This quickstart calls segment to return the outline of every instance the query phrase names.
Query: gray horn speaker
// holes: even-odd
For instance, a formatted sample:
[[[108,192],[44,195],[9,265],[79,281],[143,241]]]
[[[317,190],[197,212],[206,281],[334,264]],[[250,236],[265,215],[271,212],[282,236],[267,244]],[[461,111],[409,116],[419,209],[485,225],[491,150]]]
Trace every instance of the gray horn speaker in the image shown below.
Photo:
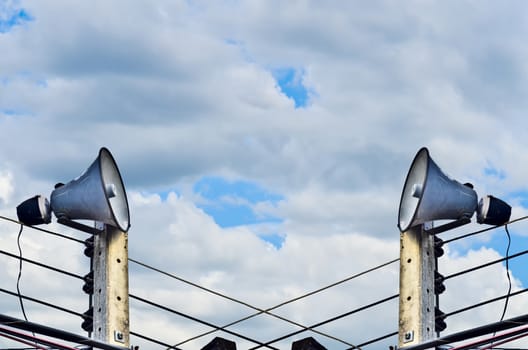
[[[128,201],[121,176],[114,159],[109,150],[102,147],[97,158],[81,176],[64,185],[59,185],[51,194],[50,206],[57,219],[66,219],[71,220],[82,219],[98,221],[119,228],[122,232],[127,232],[130,226]]]
[[[407,176],[402,193],[399,207],[398,226],[401,232],[407,231],[411,227],[435,220],[457,220],[465,218],[470,219],[477,207],[477,195],[470,184],[464,185],[455,180],[449,178],[430,157],[427,148],[422,148],[418,152],[413,161]]]

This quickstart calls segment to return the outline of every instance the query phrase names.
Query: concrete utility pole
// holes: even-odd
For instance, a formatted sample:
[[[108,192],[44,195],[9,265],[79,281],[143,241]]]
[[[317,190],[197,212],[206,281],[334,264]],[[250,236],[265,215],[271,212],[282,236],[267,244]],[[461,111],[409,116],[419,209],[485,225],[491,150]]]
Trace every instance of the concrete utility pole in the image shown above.
[[[434,244],[434,235],[427,233],[422,225],[417,225],[400,234],[400,273],[399,326],[398,347],[401,348],[434,339],[435,335],[435,303],[434,280],[435,263]]]
[[[104,225],[102,232],[94,236],[94,254],[93,258],[94,282],[93,307],[93,333],[94,339],[126,347],[130,347],[129,322],[128,271],[128,234],[111,225]]]

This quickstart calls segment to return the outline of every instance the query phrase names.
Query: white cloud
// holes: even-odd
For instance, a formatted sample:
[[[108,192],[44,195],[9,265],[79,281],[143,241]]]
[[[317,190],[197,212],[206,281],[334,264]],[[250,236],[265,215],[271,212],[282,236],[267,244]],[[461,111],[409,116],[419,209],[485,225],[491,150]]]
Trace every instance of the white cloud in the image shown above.
[[[282,2],[217,2],[158,1],[139,4],[99,1],[88,3],[17,1],[35,20],[0,35],[0,150],[0,211],[13,218],[16,204],[37,193],[50,193],[54,183],[75,178],[94,160],[101,145],[111,148],[129,191],[131,207],[130,256],[255,304],[266,307],[392,259],[398,255],[397,211],[401,188],[414,153],[422,146],[428,146],[434,159],[454,179],[473,182],[480,196],[489,193],[514,202],[514,216],[524,215],[526,145],[526,30],[522,16],[525,5],[502,7],[490,2],[437,3],[414,1],[404,4],[381,1],[365,3]],[[252,226],[222,229],[196,205],[195,182],[206,175],[248,180],[284,197],[275,208],[259,204],[256,209],[285,220],[272,227]],[[362,278],[310,300],[286,307],[279,312],[310,324],[397,291],[397,266],[392,266],[376,277]],[[150,273],[131,263],[131,288],[172,306],[222,324],[251,312]],[[363,314],[358,314],[322,328],[356,343],[397,329],[397,303]],[[133,303],[132,328],[170,340],[186,338],[204,327],[152,311]],[[79,249],[24,231],[24,250],[29,256],[84,272],[88,264]],[[444,305],[453,307],[504,291],[504,271],[500,266],[485,275],[477,274],[457,282],[470,292],[459,298],[447,291]],[[293,102],[281,93],[271,72],[275,67],[303,67],[303,83],[318,92],[307,108],[295,109]],[[62,297],[78,309],[85,309],[86,299],[77,286],[62,288],[67,282],[49,283],[54,276],[28,268],[23,281],[32,280],[46,298]],[[477,264],[498,254],[491,248],[468,252],[462,245],[453,246],[453,255],[442,259],[447,267]],[[292,329],[261,317],[238,328],[266,340]],[[455,329],[479,325],[481,320],[493,320],[500,308],[492,307],[475,316],[447,322]],[[16,224],[0,225],[2,246],[15,252]],[[258,238],[257,234],[274,230],[286,238],[279,251]],[[6,260],[5,286],[12,289],[17,265]],[[8,311],[18,313],[16,299],[0,299]],[[45,313],[30,308],[32,319],[46,321]],[[502,178],[485,173],[490,165],[505,174]],[[183,346],[184,350],[199,348],[207,339]],[[525,302],[514,300],[511,313],[521,310]],[[155,193],[178,192],[166,198]],[[330,342],[331,348],[342,349],[342,344]],[[521,222],[513,234],[523,234]],[[67,324],[77,331],[76,321]],[[280,344],[288,348],[290,339]]]
[[[4,202],[4,204],[8,204],[9,203],[14,191],[13,177],[11,173],[8,171],[0,171],[0,201]]]

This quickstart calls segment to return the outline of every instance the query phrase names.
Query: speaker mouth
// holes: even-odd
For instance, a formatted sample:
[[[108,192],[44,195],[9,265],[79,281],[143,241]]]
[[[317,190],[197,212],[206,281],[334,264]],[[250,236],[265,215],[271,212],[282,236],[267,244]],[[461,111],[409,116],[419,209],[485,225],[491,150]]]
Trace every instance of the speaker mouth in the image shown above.
[[[105,197],[111,209],[111,213],[118,228],[126,233],[130,229],[130,218],[128,202],[126,193],[122,178],[116,163],[111,153],[107,148],[104,147],[100,149],[99,156],[102,185],[105,190]]]
[[[51,194],[51,209],[57,218],[63,220],[94,220],[115,227],[124,232],[128,231],[130,227],[130,217],[127,197],[122,178],[115,161],[109,150],[102,147],[97,158],[82,175],[66,184],[56,187]]]
[[[417,153],[411,165],[406,178],[404,187],[401,195],[399,208],[398,221],[398,227],[401,232],[407,231],[411,226],[415,218],[417,210],[421,202],[423,193],[427,183],[429,157],[429,152],[427,148],[423,147]]]

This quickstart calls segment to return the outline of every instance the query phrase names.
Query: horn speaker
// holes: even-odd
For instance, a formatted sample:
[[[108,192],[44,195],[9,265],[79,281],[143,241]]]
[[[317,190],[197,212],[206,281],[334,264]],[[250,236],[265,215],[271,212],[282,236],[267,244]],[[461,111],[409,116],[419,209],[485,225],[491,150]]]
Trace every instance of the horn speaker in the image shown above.
[[[119,228],[122,232],[127,232],[130,226],[128,201],[122,179],[115,161],[109,150],[101,147],[98,157],[82,175],[66,184],[58,184],[51,194],[50,205],[53,212],[58,219],[74,220],[81,219],[98,221]]]
[[[427,148],[422,148],[416,154],[406,178],[399,205],[398,226],[401,232],[407,231],[411,227],[435,220],[451,220],[470,219],[477,207],[477,195],[470,184],[462,184],[448,177],[431,158]]]

